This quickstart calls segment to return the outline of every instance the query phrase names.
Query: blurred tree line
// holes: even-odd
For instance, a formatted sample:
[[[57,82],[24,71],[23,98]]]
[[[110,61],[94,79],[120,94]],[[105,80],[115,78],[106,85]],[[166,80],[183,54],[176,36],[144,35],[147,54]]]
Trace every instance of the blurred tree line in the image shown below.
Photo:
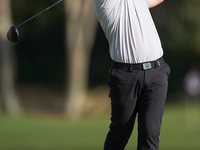
[[[152,9],[152,13],[159,32],[165,53],[165,58],[166,62],[170,65],[171,69],[171,73],[169,83],[169,93],[178,93],[183,92],[183,79],[190,68],[194,67],[199,70],[200,68],[200,22],[199,17],[200,11],[199,7],[200,5],[200,1],[197,0],[191,1],[184,0],[172,1],[165,0],[164,3],[154,9]]]
[[[84,87],[90,88],[107,83],[107,73],[110,65],[109,48],[108,43],[100,26],[94,18],[94,14],[92,6],[92,0],[67,0],[37,17],[33,20],[18,28],[20,35],[20,43],[16,45],[11,45],[11,51],[16,59],[12,59],[14,63],[16,75],[15,82],[16,87],[25,84],[33,85],[37,83],[46,85],[50,87],[55,87],[66,94],[66,101],[69,101],[65,107],[67,109],[66,113],[75,113],[76,109],[75,110],[72,103],[77,100],[76,106],[82,107],[84,100],[79,97],[84,97]],[[171,74],[169,82],[169,93],[177,94],[183,91],[183,79],[186,73],[191,66],[199,67],[200,49],[200,28],[199,12],[200,0],[189,1],[185,0],[171,1],[165,0],[162,4],[152,9],[151,12],[161,38],[165,54],[164,58],[171,68]],[[21,0],[20,3],[16,0],[11,0],[10,6],[7,9],[11,14],[12,21],[6,24],[0,33],[1,43],[7,43],[4,36],[9,27],[13,24],[17,25],[54,3],[57,1],[55,0],[42,1],[38,0],[31,1]],[[0,0],[0,7],[2,3],[9,0]],[[0,16],[5,16],[8,12],[3,12]],[[0,20],[1,27],[5,18]],[[72,82],[72,78],[76,78],[74,82]],[[78,83],[82,80],[82,84]]]

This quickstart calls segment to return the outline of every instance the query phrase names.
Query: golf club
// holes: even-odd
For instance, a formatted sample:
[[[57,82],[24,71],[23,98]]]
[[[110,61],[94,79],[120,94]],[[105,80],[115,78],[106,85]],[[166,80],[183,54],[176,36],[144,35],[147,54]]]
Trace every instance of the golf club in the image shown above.
[[[26,20],[20,24],[16,26],[12,25],[9,29],[7,33],[7,37],[9,41],[15,44],[17,44],[19,41],[19,33],[17,28],[31,20],[37,16],[48,10],[61,2],[65,0],[59,0],[59,1],[50,6],[37,14],[30,18]]]

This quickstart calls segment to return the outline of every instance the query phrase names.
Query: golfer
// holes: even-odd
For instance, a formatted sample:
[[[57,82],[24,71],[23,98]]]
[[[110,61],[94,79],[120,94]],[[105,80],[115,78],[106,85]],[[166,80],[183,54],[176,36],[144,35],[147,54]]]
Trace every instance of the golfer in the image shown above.
[[[137,120],[138,126],[136,127],[138,130],[138,141],[137,150],[159,150],[159,138],[162,119],[167,92],[168,84],[168,79],[170,72],[169,66],[164,62],[163,55],[163,51],[157,31],[150,13],[149,9],[161,3],[164,0],[93,0],[93,5],[95,13],[105,33],[105,35],[109,43],[109,50],[112,61],[111,67],[109,71],[110,81],[109,80],[111,104],[111,121],[110,128],[105,141],[104,150],[123,150],[128,142],[134,126],[137,114],[138,118]]]

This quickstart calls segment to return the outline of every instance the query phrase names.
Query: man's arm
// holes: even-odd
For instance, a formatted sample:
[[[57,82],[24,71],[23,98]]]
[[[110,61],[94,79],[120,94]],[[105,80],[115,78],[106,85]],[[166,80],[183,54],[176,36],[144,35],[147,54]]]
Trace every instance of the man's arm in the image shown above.
[[[150,2],[150,8],[152,8],[163,2],[165,0],[149,0]]]

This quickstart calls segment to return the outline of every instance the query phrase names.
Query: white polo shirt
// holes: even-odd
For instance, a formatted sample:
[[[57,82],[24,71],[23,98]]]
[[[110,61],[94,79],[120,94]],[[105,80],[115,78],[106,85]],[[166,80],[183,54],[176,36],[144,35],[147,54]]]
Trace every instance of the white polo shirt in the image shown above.
[[[129,63],[138,63],[156,60],[163,55],[163,51],[159,37],[155,26],[149,10],[149,0],[93,0],[93,4],[94,10],[99,21],[105,33],[106,38],[108,39],[111,59],[116,62]]]

